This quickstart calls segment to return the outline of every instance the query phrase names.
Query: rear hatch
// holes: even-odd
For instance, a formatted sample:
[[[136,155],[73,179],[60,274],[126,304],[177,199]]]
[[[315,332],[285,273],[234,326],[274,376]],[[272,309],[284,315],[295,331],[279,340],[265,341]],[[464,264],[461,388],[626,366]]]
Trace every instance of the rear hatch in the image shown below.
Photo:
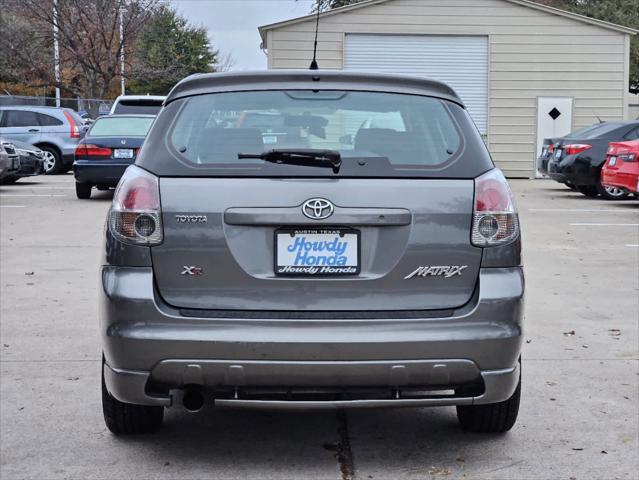
[[[161,244],[151,248],[155,281],[160,295],[168,304],[183,309],[280,311],[294,312],[447,310],[467,304],[476,288],[483,249],[471,245],[475,177],[493,168],[484,144],[462,105],[432,97],[368,92],[329,92],[320,90],[225,93],[195,96],[168,103],[156,121],[137,164],[159,177],[164,237]],[[254,111],[283,116],[284,126],[304,131],[297,145],[286,139],[285,150],[313,148],[341,154],[342,167],[332,169],[308,159],[308,165],[238,158],[238,152],[257,154],[281,146],[264,142],[264,132],[235,120]]]
[[[483,251],[470,245],[473,204],[473,180],[399,180],[343,179],[336,181],[320,179],[193,179],[161,178],[160,185],[165,239],[163,244],[152,249],[154,270],[158,288],[165,300],[176,307],[200,309],[297,310],[392,310],[447,309],[465,304],[473,294]],[[354,263],[359,273],[328,276],[310,272],[293,277],[277,274],[276,243],[287,241],[278,232],[290,235],[291,230],[296,237],[285,245],[298,255],[301,243],[336,240],[349,243],[346,263]],[[311,220],[302,213],[302,204],[313,197],[334,203],[334,214],[323,220]],[[422,267],[435,267],[428,276],[407,276]],[[320,269],[329,261],[310,260],[310,265]],[[314,258],[328,253],[320,251]]]

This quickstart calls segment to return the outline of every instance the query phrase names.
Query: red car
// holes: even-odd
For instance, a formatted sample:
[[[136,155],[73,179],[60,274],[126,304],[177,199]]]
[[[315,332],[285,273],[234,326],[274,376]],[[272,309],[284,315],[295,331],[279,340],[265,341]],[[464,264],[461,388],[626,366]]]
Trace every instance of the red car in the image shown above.
[[[607,159],[602,169],[602,184],[606,186],[620,188],[631,193],[638,194],[639,190],[639,140],[634,141],[620,142],[610,142],[607,154]]]

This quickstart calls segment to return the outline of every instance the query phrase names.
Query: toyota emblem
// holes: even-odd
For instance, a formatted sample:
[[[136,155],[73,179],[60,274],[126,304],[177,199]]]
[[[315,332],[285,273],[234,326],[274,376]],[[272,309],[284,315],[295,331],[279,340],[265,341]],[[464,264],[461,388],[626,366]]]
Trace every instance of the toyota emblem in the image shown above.
[[[302,213],[307,217],[311,219],[318,220],[326,219],[332,215],[334,211],[334,205],[329,201],[325,199],[319,198],[313,198],[308,200],[303,204],[302,209]]]

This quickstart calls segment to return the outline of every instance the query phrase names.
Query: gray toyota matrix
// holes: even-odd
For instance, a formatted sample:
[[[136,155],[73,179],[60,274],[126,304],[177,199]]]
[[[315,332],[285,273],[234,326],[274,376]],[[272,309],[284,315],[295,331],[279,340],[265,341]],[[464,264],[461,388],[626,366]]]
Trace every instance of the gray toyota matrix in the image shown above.
[[[178,405],[195,412],[208,402],[217,406],[302,409],[455,406],[462,428],[476,432],[505,432],[513,426],[519,409],[524,281],[518,216],[508,184],[493,162],[461,100],[449,86],[425,79],[331,71],[295,71],[194,75],[174,86],[148,135],[134,165],[128,168],[119,184],[108,215],[101,273],[100,311],[103,346],[102,402],[106,424],[113,433],[144,433],[160,427],[165,407]]]

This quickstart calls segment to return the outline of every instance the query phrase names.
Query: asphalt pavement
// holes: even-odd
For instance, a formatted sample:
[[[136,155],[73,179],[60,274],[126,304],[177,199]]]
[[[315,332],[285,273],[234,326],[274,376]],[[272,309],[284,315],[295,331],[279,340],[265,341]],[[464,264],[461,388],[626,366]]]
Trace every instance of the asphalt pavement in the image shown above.
[[[639,479],[639,201],[613,202],[587,198],[549,180],[512,180],[522,220],[527,287],[522,404],[517,425],[506,435],[465,434],[457,425],[454,408],[375,410],[339,412],[264,412],[207,408],[198,414],[189,414],[178,407],[168,410],[162,430],[152,436],[114,437],[103,424],[100,402],[100,349],[96,306],[101,236],[112,193],[98,191],[91,200],[76,200],[72,175],[39,177],[0,189],[0,479],[26,479],[352,479]]]

